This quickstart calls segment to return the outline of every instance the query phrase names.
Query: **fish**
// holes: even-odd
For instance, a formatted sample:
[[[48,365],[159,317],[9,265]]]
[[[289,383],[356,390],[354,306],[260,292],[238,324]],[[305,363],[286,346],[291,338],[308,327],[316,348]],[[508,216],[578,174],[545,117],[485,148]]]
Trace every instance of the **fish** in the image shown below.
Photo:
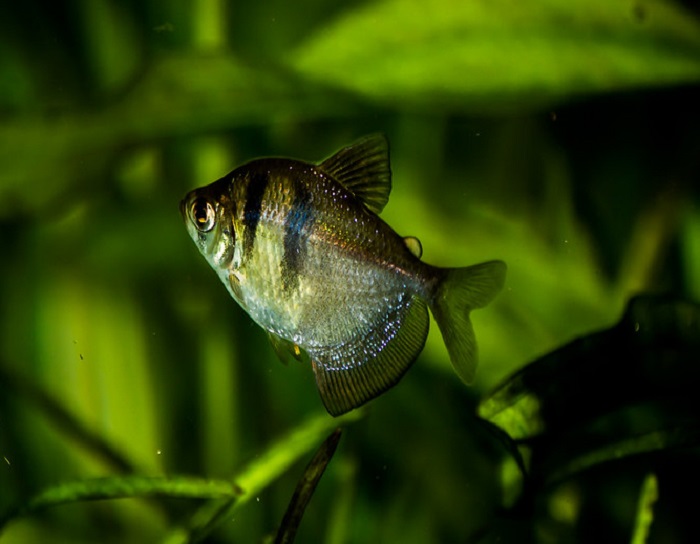
[[[179,205],[189,235],[236,302],[266,331],[279,358],[286,362],[294,360],[311,364],[323,406],[334,417],[362,406],[397,384],[423,350],[429,329],[429,311],[434,315],[456,373],[467,385],[474,381],[477,364],[477,347],[469,312],[487,305],[505,285],[506,264],[498,259],[462,268],[442,268],[422,262],[422,245],[416,236],[401,236],[379,217],[388,201],[392,185],[388,140],[382,133],[363,137],[317,164],[288,158],[263,158],[250,161],[210,184],[189,192]]]

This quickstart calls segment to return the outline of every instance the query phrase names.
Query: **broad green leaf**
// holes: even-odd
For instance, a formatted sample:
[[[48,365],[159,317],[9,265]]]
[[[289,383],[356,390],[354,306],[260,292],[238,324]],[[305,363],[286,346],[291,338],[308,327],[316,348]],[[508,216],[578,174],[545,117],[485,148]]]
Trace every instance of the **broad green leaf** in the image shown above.
[[[642,402],[660,402],[664,407],[670,400],[694,399],[699,370],[696,364],[699,344],[700,306],[683,300],[646,295],[633,298],[620,322],[613,328],[578,339],[528,365],[483,399],[479,407],[479,415],[502,428],[514,440],[529,439],[541,435],[556,436]]]
[[[294,55],[293,64],[301,74],[383,101],[410,103],[433,107],[448,105],[466,108],[475,106],[538,103],[578,95],[641,86],[681,83],[700,79],[700,24],[675,4],[658,0],[634,2],[614,0],[543,0],[536,2],[515,2],[507,0],[435,0],[428,2],[417,0],[387,0],[367,4],[324,27],[300,46]]]
[[[700,434],[697,423],[697,397],[700,306],[686,301],[659,296],[643,295],[631,300],[623,317],[615,327],[579,339],[523,368],[480,404],[478,413],[510,436],[511,457],[518,461],[529,458],[527,469],[533,480],[546,485],[558,483],[601,464],[642,454],[697,446],[700,442]],[[520,445],[529,454],[521,456]]]
[[[38,115],[6,119],[0,127],[0,217],[50,210],[83,196],[100,187],[114,155],[122,149],[161,138],[204,133],[244,125],[269,123],[271,119],[300,115],[309,118],[345,115],[353,106],[330,95],[323,89],[314,88],[276,71],[247,65],[228,53],[206,55],[191,53],[159,57],[151,64],[120,101],[111,103],[98,110],[88,109],[78,112],[63,111],[60,116]],[[42,191],[36,190],[36,180],[52,180],[42,185]]]

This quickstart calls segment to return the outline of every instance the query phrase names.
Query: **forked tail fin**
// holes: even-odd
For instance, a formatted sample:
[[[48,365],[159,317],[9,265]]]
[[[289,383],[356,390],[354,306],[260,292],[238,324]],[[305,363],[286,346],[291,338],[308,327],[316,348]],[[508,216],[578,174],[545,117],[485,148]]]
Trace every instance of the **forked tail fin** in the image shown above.
[[[467,385],[473,382],[477,365],[477,346],[469,315],[471,310],[484,307],[495,297],[502,288],[505,280],[506,266],[503,261],[491,261],[469,267],[443,270],[444,278],[439,284],[432,301],[431,309],[441,332],[455,371]]]

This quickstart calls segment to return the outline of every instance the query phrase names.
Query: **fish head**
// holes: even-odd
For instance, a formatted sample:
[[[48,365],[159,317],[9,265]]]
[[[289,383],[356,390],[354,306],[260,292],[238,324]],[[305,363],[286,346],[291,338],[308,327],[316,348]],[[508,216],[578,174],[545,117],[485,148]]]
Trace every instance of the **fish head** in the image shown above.
[[[223,191],[217,191],[218,185],[215,183],[209,186],[193,190],[187,194],[180,204],[180,211],[185,222],[188,233],[202,254],[213,268],[219,272],[230,269],[233,261],[235,248],[236,238],[233,222],[234,212],[232,200]]]

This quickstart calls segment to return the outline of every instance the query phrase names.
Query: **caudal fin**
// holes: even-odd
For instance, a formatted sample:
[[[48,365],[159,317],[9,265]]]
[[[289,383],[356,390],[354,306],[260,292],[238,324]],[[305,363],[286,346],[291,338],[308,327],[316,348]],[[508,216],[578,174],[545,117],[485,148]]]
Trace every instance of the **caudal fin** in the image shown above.
[[[505,280],[506,266],[503,261],[492,261],[468,267],[443,270],[444,278],[438,287],[432,302],[431,309],[441,332],[452,363],[456,372],[467,385],[473,382],[478,361],[477,346],[469,315],[471,310],[484,307],[495,297],[502,288]]]

